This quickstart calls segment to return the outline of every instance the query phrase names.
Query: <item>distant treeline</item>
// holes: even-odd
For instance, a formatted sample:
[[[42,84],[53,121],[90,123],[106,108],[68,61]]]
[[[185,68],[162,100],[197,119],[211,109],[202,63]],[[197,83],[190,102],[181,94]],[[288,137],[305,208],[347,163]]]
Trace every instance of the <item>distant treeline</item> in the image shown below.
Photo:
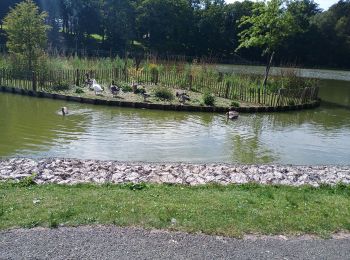
[[[49,46],[60,48],[74,49],[101,50],[105,53],[118,53],[123,54],[127,51],[134,53],[151,52],[161,54],[185,55],[195,57],[214,57],[224,60],[237,59],[237,55],[247,60],[265,62],[265,58],[261,56],[261,50],[257,48],[243,49],[235,53],[239,40],[238,34],[244,29],[238,26],[241,18],[252,14],[254,3],[250,1],[238,2],[231,4],[226,4],[224,0],[54,0],[46,1],[34,0],[38,5],[49,14],[47,22],[52,28],[49,34]],[[312,0],[286,1],[286,8],[300,24],[303,30],[286,40],[276,53],[275,62],[300,66],[319,67],[350,68],[350,0],[341,0],[325,12]],[[0,20],[6,15],[10,7],[15,5],[20,0],[0,0]],[[0,38],[0,44],[4,44],[7,40],[3,32]]]

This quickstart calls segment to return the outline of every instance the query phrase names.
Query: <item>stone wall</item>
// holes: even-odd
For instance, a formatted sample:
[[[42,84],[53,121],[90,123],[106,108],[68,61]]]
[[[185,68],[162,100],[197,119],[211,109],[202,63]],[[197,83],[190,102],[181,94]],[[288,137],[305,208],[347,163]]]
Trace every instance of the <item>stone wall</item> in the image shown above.
[[[49,183],[66,184],[89,183],[115,183],[115,184],[132,182],[135,183],[145,182],[150,183],[167,183],[189,185],[199,185],[213,183],[225,185],[232,184],[256,183],[263,184],[273,184],[297,186],[304,185],[311,185],[316,187],[322,184],[334,185],[339,183],[350,184],[350,166],[294,166],[272,165],[251,165],[229,164],[197,164],[175,163],[146,163],[107,161],[64,159],[46,159],[36,160],[30,159],[12,158],[14,159],[0,160],[0,180],[19,180],[36,173],[35,182],[39,184]]]

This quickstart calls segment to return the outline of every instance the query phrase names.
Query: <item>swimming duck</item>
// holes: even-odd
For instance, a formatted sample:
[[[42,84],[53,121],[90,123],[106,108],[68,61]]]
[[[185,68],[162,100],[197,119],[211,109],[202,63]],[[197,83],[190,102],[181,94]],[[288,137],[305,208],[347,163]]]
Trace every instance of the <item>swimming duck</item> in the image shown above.
[[[238,118],[239,114],[237,111],[231,110],[226,113],[227,117],[227,119],[233,120]]]
[[[63,116],[66,116],[64,115],[68,114],[68,108],[66,107],[62,107],[61,110]]]

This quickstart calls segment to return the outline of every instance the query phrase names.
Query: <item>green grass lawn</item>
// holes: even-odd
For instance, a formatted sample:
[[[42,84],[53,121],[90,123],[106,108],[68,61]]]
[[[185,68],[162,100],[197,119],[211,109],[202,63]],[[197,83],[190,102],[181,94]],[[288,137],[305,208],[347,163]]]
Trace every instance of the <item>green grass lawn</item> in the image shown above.
[[[121,226],[135,226],[147,228],[165,229],[192,232],[200,232],[235,237],[250,233],[265,234],[314,234],[325,236],[340,230],[350,230],[350,186],[324,187],[319,188],[246,185],[189,187],[185,186],[149,185],[137,187],[134,191],[130,185],[105,185],[101,186],[89,185],[68,186],[52,185],[16,185],[3,182],[0,186],[0,229],[19,227],[31,228],[36,226],[55,227],[61,224],[68,226],[102,224],[109,224]]]

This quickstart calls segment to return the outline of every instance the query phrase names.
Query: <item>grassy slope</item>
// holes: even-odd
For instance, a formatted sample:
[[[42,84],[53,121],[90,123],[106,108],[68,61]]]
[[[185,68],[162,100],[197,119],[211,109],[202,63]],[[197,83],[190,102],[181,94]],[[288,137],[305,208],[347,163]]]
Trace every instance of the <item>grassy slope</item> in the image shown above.
[[[90,185],[68,186],[50,185],[22,187],[9,184],[0,184],[0,228],[47,226],[52,227],[62,224],[70,226],[92,224],[113,224],[121,226],[139,226],[147,228],[178,230],[190,232],[201,232],[236,237],[248,233],[275,234],[291,234],[314,233],[322,236],[341,230],[350,230],[350,187],[339,186],[335,188],[326,187],[318,188],[305,187],[301,188],[247,185],[222,187],[218,186],[188,187],[163,185],[159,186],[148,186],[141,190],[131,190],[129,186],[94,186]]]

